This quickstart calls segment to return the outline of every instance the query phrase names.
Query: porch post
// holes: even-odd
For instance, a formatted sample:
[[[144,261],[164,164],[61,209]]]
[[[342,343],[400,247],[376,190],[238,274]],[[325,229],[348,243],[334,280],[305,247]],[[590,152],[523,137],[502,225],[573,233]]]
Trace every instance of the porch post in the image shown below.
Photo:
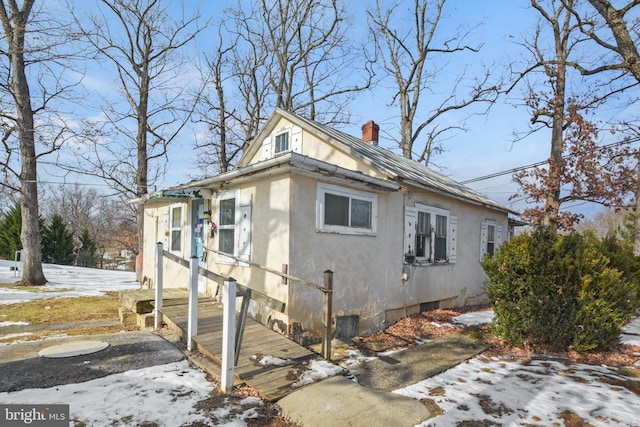
[[[190,259],[189,278],[189,289],[188,308],[189,316],[188,314],[187,339],[187,348],[190,352],[192,349],[192,338],[197,335],[198,329],[198,315],[197,311],[198,299],[198,257],[193,255]]]
[[[155,288],[154,329],[162,329],[162,315],[160,310],[163,306],[163,242],[157,242],[155,250]]]
[[[236,280],[230,277],[224,281],[222,294],[223,308],[223,332],[222,355],[221,380],[221,388],[223,393],[227,393],[231,392],[234,383],[235,347],[235,318],[236,312],[235,308],[236,298]]]
[[[324,279],[325,291],[323,291],[323,317],[322,340],[322,356],[327,360],[331,360],[332,321],[332,312],[333,278],[333,272],[327,269],[324,273]]]

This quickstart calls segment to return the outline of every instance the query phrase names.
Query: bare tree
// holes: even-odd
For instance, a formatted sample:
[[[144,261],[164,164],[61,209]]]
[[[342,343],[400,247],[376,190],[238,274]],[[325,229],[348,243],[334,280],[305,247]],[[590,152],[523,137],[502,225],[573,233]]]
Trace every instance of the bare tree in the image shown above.
[[[164,162],[157,163],[166,157],[168,146],[176,139],[189,119],[197,100],[187,95],[186,88],[192,80],[185,76],[186,61],[183,56],[184,48],[193,41],[201,30],[199,13],[196,9],[191,16],[174,18],[166,3],[156,0],[100,0],[98,12],[91,17],[88,26],[80,16],[76,18],[85,39],[90,43],[99,59],[114,67],[117,78],[117,86],[124,102],[108,97],[105,101],[103,110],[107,121],[99,124],[100,128],[91,152],[83,154],[81,171],[104,178],[123,197],[131,199],[146,194],[161,172]],[[143,209],[136,205],[135,214],[138,230],[138,251],[142,253],[144,221]]]
[[[67,224],[76,237],[76,245],[80,243],[77,238],[81,235],[84,229],[88,230],[90,237],[94,242],[102,260],[107,251],[131,250],[137,247],[137,234],[130,210],[129,203],[115,196],[109,196],[91,187],[87,187],[77,184],[59,186],[47,192],[48,196],[42,200],[42,210],[48,219],[57,214],[64,217]]]
[[[245,135],[252,135],[256,132],[250,124],[260,120],[260,116],[247,115],[246,123],[251,127],[242,135],[243,123],[236,119],[239,115],[229,107],[228,83],[234,83],[233,63],[238,57],[234,55],[234,47],[237,41],[237,36],[226,45],[226,35],[230,34],[223,22],[218,28],[218,41],[213,53],[205,59],[205,65],[201,71],[202,78],[205,88],[200,98],[201,102],[196,108],[195,121],[206,125],[207,134],[196,142],[196,149],[202,154],[197,157],[200,170],[207,174],[225,173],[232,168],[236,160],[249,142]],[[247,104],[247,108],[257,108],[262,102]],[[245,73],[250,72],[242,67]]]
[[[68,137],[68,129],[61,112],[55,110],[57,101],[68,93],[74,82],[66,82],[63,77],[70,53],[73,48],[68,45],[70,28],[55,17],[57,11],[44,7],[34,8],[35,0],[24,0],[21,6],[14,0],[2,0],[0,4],[0,20],[4,34],[0,42],[0,100],[3,104],[0,112],[3,150],[0,156],[0,170],[3,175],[0,185],[6,191],[20,195],[22,218],[21,238],[24,264],[21,284],[40,286],[47,282],[42,269],[41,238],[39,224],[38,178],[37,169],[43,157],[57,151]],[[44,114],[50,110],[57,114],[38,122],[35,116]]]
[[[524,218],[555,228],[572,228],[582,216],[560,208],[568,202],[583,201],[602,204],[611,207],[621,207],[629,190],[631,170],[628,161],[629,145],[624,141],[604,146],[598,145],[598,128],[593,120],[589,118],[589,111],[603,104],[609,96],[628,89],[628,85],[614,78],[606,85],[590,85],[585,76],[591,75],[581,64],[587,62],[586,39],[580,30],[580,25],[574,14],[575,0],[531,0],[532,8],[541,16],[533,39],[522,44],[533,56],[530,65],[519,77],[524,77],[528,84],[525,98],[532,115],[529,134],[546,128],[550,135],[550,154],[547,164],[516,173],[513,179],[521,186],[521,193],[514,196],[526,195],[537,205],[524,211]]]
[[[499,93],[500,82],[491,83],[489,70],[478,76],[470,78],[463,73],[457,76],[447,73],[443,68],[451,55],[467,52],[479,52],[481,47],[464,44],[469,32],[459,29],[452,34],[443,35],[442,22],[446,0],[416,0],[396,4],[385,10],[381,8],[380,1],[376,0],[375,9],[367,11],[369,19],[369,27],[381,60],[384,73],[394,80],[397,89],[391,103],[397,105],[400,111],[400,147],[405,158],[413,158],[418,139],[424,131],[428,133],[417,157],[417,161],[429,164],[431,155],[441,150],[440,140],[450,131],[464,129],[459,125],[441,125],[441,118],[452,111],[465,109],[473,104],[492,105]],[[454,81],[449,91],[443,96],[436,95],[432,87],[443,81]],[[401,18],[405,10],[400,8],[408,3],[412,3],[409,19]],[[431,93],[431,97],[425,99],[425,93]]]
[[[603,26],[598,24],[598,20],[591,16],[588,12],[584,15],[574,9],[572,9],[580,24],[581,30],[601,47],[614,54],[613,58],[595,69],[585,70],[589,74],[618,70],[624,70],[631,74],[637,83],[640,83],[640,54],[638,48],[637,18],[632,21],[628,17],[632,11],[637,11],[640,4],[640,0],[632,0],[622,4],[618,9],[609,0],[587,0],[604,22],[604,27],[608,28],[610,35],[602,31]],[[633,246],[633,251],[636,256],[640,256],[640,153],[635,153],[638,161],[634,190],[635,202],[635,232]],[[637,133],[636,128],[631,126],[632,133]]]
[[[212,172],[224,172],[233,167],[237,158],[253,139],[266,119],[276,106],[326,124],[338,125],[350,122],[349,102],[355,94],[370,87],[373,78],[365,52],[351,45],[346,33],[348,18],[339,0],[253,0],[249,3],[239,1],[236,7],[225,9],[225,19],[218,24],[218,39],[206,62],[207,66],[202,73],[207,83],[197,120],[205,124],[210,134],[198,142],[202,167]]]
[[[252,0],[246,11],[239,2],[236,9],[227,9],[237,40],[234,69],[238,80],[243,102],[247,104],[260,101],[261,117],[266,117],[265,111],[278,107],[326,124],[347,123],[349,119],[348,104],[355,94],[369,88],[373,77],[363,50],[353,47],[347,37],[348,17],[340,0]],[[247,129],[253,131],[253,126]]]

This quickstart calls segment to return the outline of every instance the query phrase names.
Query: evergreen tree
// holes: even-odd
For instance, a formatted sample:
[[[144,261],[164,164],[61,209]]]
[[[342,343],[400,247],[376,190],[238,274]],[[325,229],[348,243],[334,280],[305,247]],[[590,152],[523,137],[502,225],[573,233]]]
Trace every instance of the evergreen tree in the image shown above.
[[[20,236],[21,230],[21,209],[19,201],[9,211],[4,214],[4,218],[0,222],[0,258],[3,258],[13,260],[15,256],[15,252],[21,249],[22,245]]]
[[[50,224],[44,227],[42,235],[43,247],[42,246],[43,260],[44,262],[63,265],[69,265],[73,264],[74,258],[74,249],[73,234],[68,228],[61,215],[55,214],[52,219]]]
[[[76,261],[76,265],[84,267],[96,267],[96,244],[94,240],[90,236],[88,228],[84,227],[79,238],[81,244],[80,249],[79,247]]]

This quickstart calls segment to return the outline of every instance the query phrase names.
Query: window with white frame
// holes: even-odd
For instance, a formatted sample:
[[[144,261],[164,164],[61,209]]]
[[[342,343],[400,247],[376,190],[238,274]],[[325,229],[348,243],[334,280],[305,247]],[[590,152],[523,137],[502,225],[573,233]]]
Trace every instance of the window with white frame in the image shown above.
[[[288,131],[283,133],[277,134],[275,137],[275,146],[274,153],[276,154],[290,150],[289,149],[289,135]]]
[[[481,260],[488,256],[493,256],[495,251],[502,243],[502,227],[498,225],[496,221],[492,220],[486,220],[481,223],[480,242],[480,258]]]
[[[318,183],[317,192],[317,231],[351,234],[358,234],[375,235],[377,226],[377,194],[365,192],[323,183]]]
[[[421,264],[440,263],[454,263],[456,259],[457,217],[450,214],[448,210],[438,208],[417,203],[413,206],[405,206],[405,260]]]
[[[172,206],[170,212],[170,251],[175,252],[181,252],[182,250],[183,209],[183,206]]]
[[[252,234],[251,225],[251,196],[241,197],[239,190],[232,190],[221,193],[217,200],[217,250],[246,261],[250,261],[251,239]],[[236,264],[237,260],[220,255],[216,258],[218,262]]]
[[[236,215],[236,201],[235,196],[231,198],[228,198],[219,200],[219,212],[218,235],[218,250],[227,254],[234,255],[235,241]]]

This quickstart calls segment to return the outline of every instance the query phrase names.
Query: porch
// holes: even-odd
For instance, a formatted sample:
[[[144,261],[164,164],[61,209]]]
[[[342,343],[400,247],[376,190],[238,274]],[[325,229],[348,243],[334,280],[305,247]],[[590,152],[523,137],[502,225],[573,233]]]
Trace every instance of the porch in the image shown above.
[[[248,317],[246,321],[238,363],[234,368],[235,384],[244,383],[257,390],[268,400],[276,401],[296,390],[295,385],[313,360],[324,360],[319,355]],[[213,364],[212,375],[220,376],[222,361],[223,305],[214,299],[200,295],[198,299],[198,329],[193,339],[193,351],[200,354]],[[163,293],[163,306],[160,310],[165,324],[186,341],[188,324],[188,291],[184,289],[166,289]],[[155,297],[155,290],[150,289],[121,292],[121,303],[126,310],[134,311],[137,316],[151,314]]]

